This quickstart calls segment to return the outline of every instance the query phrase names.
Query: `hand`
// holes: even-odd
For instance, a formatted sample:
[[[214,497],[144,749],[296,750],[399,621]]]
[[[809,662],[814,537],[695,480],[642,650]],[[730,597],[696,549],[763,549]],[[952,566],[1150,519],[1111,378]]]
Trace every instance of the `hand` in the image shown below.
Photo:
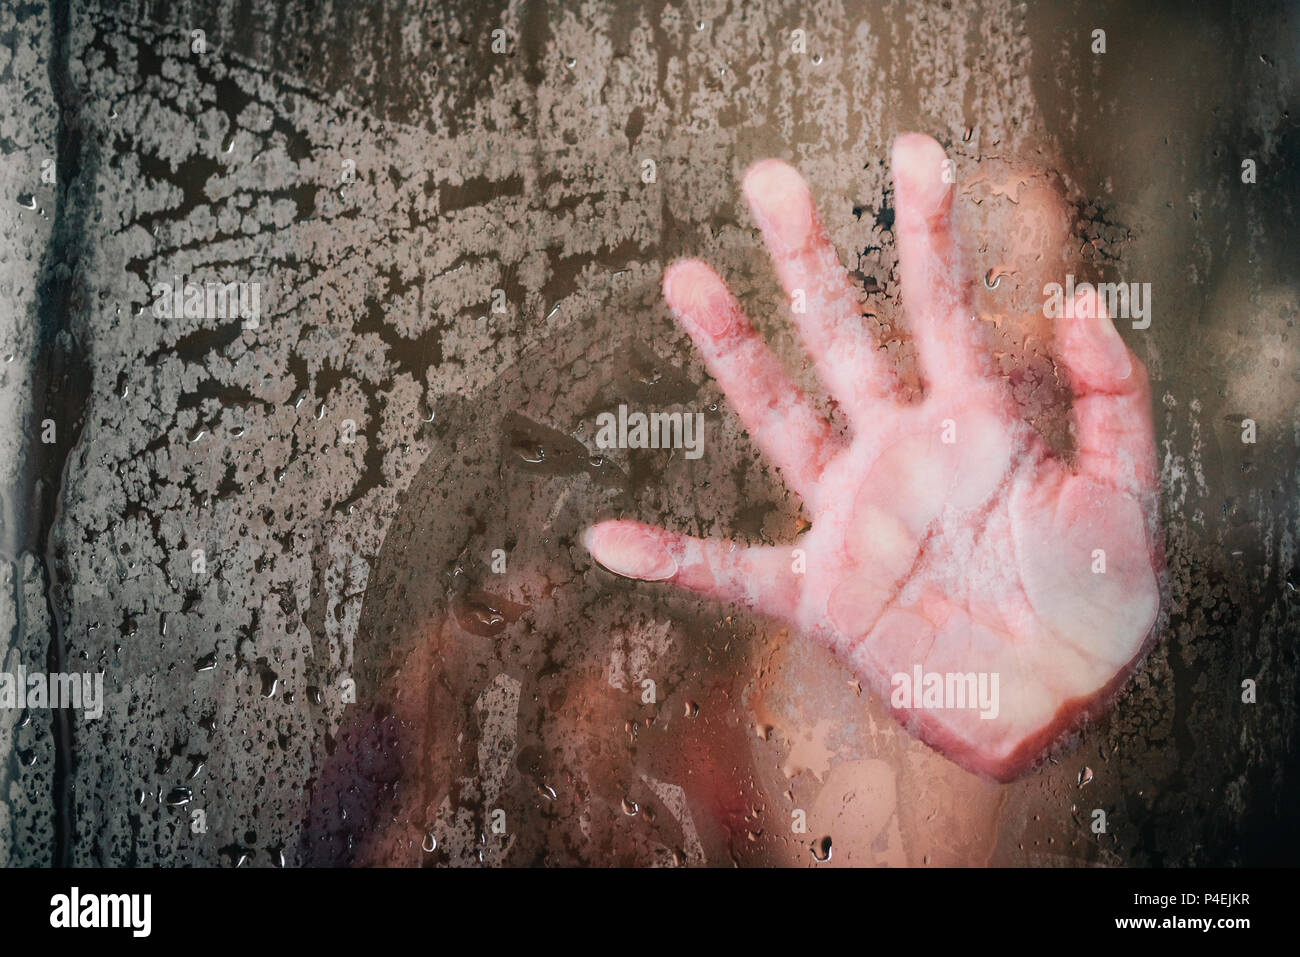
[[[944,181],[944,151],[933,139],[909,133],[893,146],[893,170],[902,290],[926,390],[922,402],[904,403],[895,372],[864,327],[858,297],[817,216],[808,188],[794,168],[775,160],[760,161],[745,176],[744,191],[787,295],[807,306],[793,317],[822,381],[851,422],[852,436],[840,436],[791,381],[717,275],[698,259],[676,262],[664,275],[663,294],[757,444],[806,504],[812,527],[789,547],[759,547],[693,538],[633,522],[604,521],[587,530],[584,543],[601,566],[632,579],[667,582],[787,620],[803,634],[826,644],[922,739],[968,769],[1010,781],[1085,717],[1107,704],[1145,651],[1158,616],[1160,555],[1154,444],[1147,377],[1092,293],[1077,297],[1073,319],[1060,319],[1058,350],[1073,390],[1074,456],[1057,456],[1021,417],[1005,383],[996,377],[973,312],[952,223],[954,187]],[[968,703],[903,698],[918,667],[923,674],[983,676],[998,698],[994,707]]]

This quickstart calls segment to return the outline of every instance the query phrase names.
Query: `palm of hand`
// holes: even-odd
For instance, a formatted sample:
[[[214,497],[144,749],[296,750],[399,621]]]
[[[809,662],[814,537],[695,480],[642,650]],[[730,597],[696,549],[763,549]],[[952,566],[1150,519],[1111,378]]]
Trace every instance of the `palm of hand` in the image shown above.
[[[664,294],[759,446],[805,502],[813,527],[788,547],[748,547],[681,536],[632,522],[602,522],[588,531],[586,545],[600,564],[628,577],[673,583],[782,618],[829,647],[882,697],[911,731],[965,767],[1006,781],[1014,777],[1108,697],[1140,659],[1159,609],[1154,450],[1146,376],[1092,295],[1081,296],[1057,343],[1074,389],[1075,461],[1063,461],[1020,417],[1005,385],[992,374],[971,311],[951,225],[952,186],[943,181],[943,150],[929,138],[909,134],[895,145],[896,222],[904,298],[927,384],[924,401],[904,405],[883,353],[863,330],[857,297],[818,219],[806,186],[793,169],[776,161],[760,162],[746,176],[745,189],[784,286],[796,304],[795,321],[823,381],[853,423],[852,438],[840,439],[788,378],[715,273],[697,260],[675,263],[665,275]],[[913,678],[935,674],[949,696],[923,697]]]

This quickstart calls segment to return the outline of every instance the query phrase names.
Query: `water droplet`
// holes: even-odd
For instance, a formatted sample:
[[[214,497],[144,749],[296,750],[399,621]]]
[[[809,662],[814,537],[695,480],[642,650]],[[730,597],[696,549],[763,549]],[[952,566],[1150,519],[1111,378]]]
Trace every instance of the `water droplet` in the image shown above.
[[[639,812],[639,805],[635,802],[626,797],[624,797],[622,801],[622,809],[625,815],[630,816],[636,816]]]
[[[819,65],[823,62],[823,58],[821,54],[816,54],[812,56],[812,61],[814,65]]]
[[[1094,777],[1094,774],[1091,768],[1086,766],[1078,773],[1078,786],[1083,787],[1092,781]]]
[[[705,30],[706,25],[706,21],[700,20],[695,22],[695,28],[697,32]]]
[[[963,131],[962,138],[963,142],[970,142],[973,135],[973,127],[970,126],[966,126]]]
[[[1000,283],[1003,274],[995,267],[988,270],[984,277],[984,283],[987,289],[996,289]]]
[[[688,700],[684,703],[684,716],[688,718],[693,718],[698,716],[700,708],[698,704],[692,701]]]
[[[34,195],[29,193],[25,193],[17,195],[17,202],[21,207],[32,210],[36,210],[36,200]]]
[[[820,863],[829,862],[832,856],[832,840],[830,836],[825,836],[813,842],[811,846],[811,852],[814,860]]]
[[[772,725],[760,724],[755,727],[756,734],[760,741],[768,741],[773,730]]]
[[[566,61],[566,68],[573,69],[576,65],[576,58],[568,58]]]
[[[260,658],[257,663],[260,678],[262,683],[261,692],[262,697],[267,698],[275,697],[278,687],[278,674],[271,669],[266,658]]]
[[[437,840],[435,835],[431,832],[425,835],[425,838],[421,848],[427,853],[433,853],[437,848]]]
[[[165,802],[167,806],[172,807],[184,806],[191,802],[193,798],[193,793],[191,789],[187,787],[174,787],[168,794]]]
[[[545,449],[540,443],[532,442],[521,442],[515,445],[516,452],[521,460],[531,464],[541,464],[545,459]]]

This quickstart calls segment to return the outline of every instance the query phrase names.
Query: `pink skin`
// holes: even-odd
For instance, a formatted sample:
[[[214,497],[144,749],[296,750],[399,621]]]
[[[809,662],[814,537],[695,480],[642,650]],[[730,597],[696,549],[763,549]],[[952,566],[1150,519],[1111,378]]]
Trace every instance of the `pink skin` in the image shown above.
[[[886,355],[863,329],[857,294],[817,216],[809,189],[794,168],[771,159],[750,168],[743,189],[790,300],[802,289],[807,310],[792,317],[826,387],[853,424],[851,437],[841,439],[791,381],[718,276],[698,259],[674,263],[664,275],[663,294],[757,444],[806,504],[813,527],[788,547],[761,547],[693,538],[634,522],[604,521],[586,531],[585,545],[601,566],[630,578],[671,583],[788,621],[804,635],[822,642],[887,702],[896,673],[996,673],[1000,679],[998,716],[983,719],[978,709],[893,708],[896,717],[926,742],[970,770],[1005,781],[1018,776],[1086,715],[1103,707],[1142,657],[1159,609],[1156,469],[1148,380],[1093,294],[1075,299],[1075,319],[1058,319],[1058,351],[1073,389],[1074,456],[1059,458],[1020,416],[1005,383],[995,376],[979,323],[974,320],[952,225],[953,185],[944,181],[944,151],[933,139],[912,133],[896,141],[892,158],[902,290],[926,388],[923,401],[906,404]]]

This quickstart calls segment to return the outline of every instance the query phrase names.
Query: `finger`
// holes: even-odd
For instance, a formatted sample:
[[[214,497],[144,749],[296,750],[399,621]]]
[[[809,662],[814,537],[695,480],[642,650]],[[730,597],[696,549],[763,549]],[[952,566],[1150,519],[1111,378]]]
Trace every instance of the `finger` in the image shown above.
[[[807,501],[815,489],[817,480],[836,447],[828,424],[788,375],[778,359],[764,344],[721,279],[708,266],[697,260],[685,260],[669,267],[662,282],[665,299],[698,348],[708,368],[762,452],[781,471],[790,487]]]
[[[720,601],[740,604],[768,614],[779,614],[796,606],[797,590],[790,548],[752,547],[724,541],[686,536],[637,522],[612,520],[599,523],[587,529],[583,541],[594,560],[613,573],[638,580],[668,582]]]
[[[907,134],[896,140],[891,154],[896,208],[894,227],[898,249],[903,302],[917,348],[923,377],[929,389],[963,389],[974,379],[991,373],[990,355],[977,322],[971,321],[970,301],[952,224],[951,214],[955,189],[943,148],[931,138],[920,134]]]
[[[1074,394],[1072,413],[1078,471],[1112,487],[1135,493],[1153,490],[1157,482],[1154,436],[1148,378],[1141,362],[1129,351],[1093,290],[1083,290],[1075,298],[1071,315],[1064,316],[1060,350]]]
[[[779,160],[769,159],[755,164],[746,174],[743,187],[754,217],[760,226],[779,279],[791,301],[796,326],[830,394],[852,413],[863,413],[882,399],[894,395],[898,384],[888,358],[865,327],[859,295],[821,223],[807,185],[796,170]]]

